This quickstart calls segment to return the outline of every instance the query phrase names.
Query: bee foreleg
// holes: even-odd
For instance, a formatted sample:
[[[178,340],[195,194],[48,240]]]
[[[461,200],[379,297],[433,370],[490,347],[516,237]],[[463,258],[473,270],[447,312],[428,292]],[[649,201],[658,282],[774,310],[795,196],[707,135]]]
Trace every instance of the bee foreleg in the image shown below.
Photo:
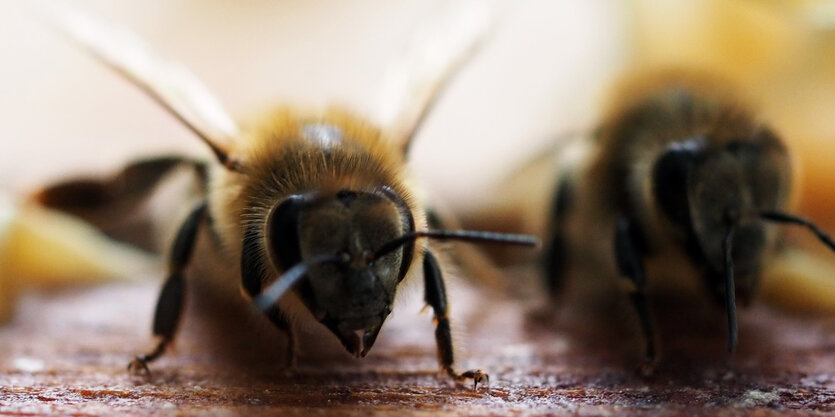
[[[425,302],[433,308],[434,318],[436,325],[435,336],[437,345],[439,362],[445,372],[458,382],[472,379],[474,384],[474,389],[482,382],[489,383],[489,376],[481,370],[471,370],[461,373],[456,372],[453,367],[454,361],[454,356],[448,312],[448,307],[444,282],[438,262],[432,253],[428,249],[424,251],[424,260],[423,264],[425,284]]]
[[[557,230],[552,230],[552,234],[548,238],[543,248],[541,261],[544,272],[544,279],[549,293],[552,297],[556,297],[561,291],[563,286],[565,269],[566,255],[565,253],[566,249],[564,236]]]
[[[266,312],[267,316],[274,325],[286,335],[287,344],[285,354],[285,365],[287,369],[293,369],[296,364],[296,360],[297,344],[294,332],[292,328],[292,324],[286,319],[284,315],[278,307],[276,305]]]
[[[153,323],[152,333],[160,339],[155,348],[149,353],[136,356],[128,365],[128,369],[135,372],[141,370],[148,372],[147,364],[155,360],[162,355],[175,334],[180,320],[185,292],[185,283],[184,272],[191,259],[199,227],[205,217],[206,203],[200,203],[192,211],[179,229],[169,255],[168,276],[163,286],[157,302]]]
[[[565,244],[564,228],[566,218],[572,204],[573,196],[573,190],[569,175],[563,174],[559,181],[558,187],[552,207],[552,216],[549,236],[543,250],[541,259],[546,284],[551,296],[555,296],[562,290],[567,263],[567,253],[568,248]]]
[[[619,271],[622,275],[629,279],[633,286],[630,294],[630,298],[637,313],[644,336],[646,345],[644,373],[650,373],[656,361],[656,355],[654,331],[652,324],[645,291],[646,280],[636,226],[633,221],[625,217],[620,217],[617,222],[614,241],[616,260]]]
[[[260,251],[259,247],[260,243],[258,229],[250,227],[246,231],[242,244],[241,261],[241,284],[243,289],[249,297],[254,298],[261,294],[262,290],[262,278],[264,274],[261,263],[259,261]],[[274,326],[284,333],[286,336],[287,343],[285,355],[285,364],[288,369],[295,367],[296,349],[296,342],[291,323],[287,319],[277,305],[273,304],[270,308],[264,311],[264,313]]]

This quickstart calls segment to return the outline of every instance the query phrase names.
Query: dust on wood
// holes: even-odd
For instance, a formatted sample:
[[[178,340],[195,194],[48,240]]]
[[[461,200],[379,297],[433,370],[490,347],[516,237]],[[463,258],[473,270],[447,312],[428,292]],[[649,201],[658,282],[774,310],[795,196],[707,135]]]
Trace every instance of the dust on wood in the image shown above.
[[[283,372],[267,351],[263,358],[247,348],[247,340],[238,340],[228,349],[214,349],[228,342],[192,317],[186,320],[174,350],[155,363],[150,377],[130,376],[125,367],[133,355],[151,346],[149,327],[158,284],[152,279],[145,283],[116,285],[28,297],[19,310],[17,319],[0,332],[0,415],[182,415],[201,414],[365,416],[371,413],[406,416],[571,414],[576,415],[744,415],[829,414],[835,412],[835,320],[823,318],[794,317],[758,304],[741,312],[739,350],[732,355],[725,352],[725,330],[722,310],[702,299],[668,297],[655,303],[661,339],[662,359],[654,376],[643,379],[635,370],[640,363],[642,344],[633,316],[617,298],[569,301],[573,308],[544,313],[536,297],[500,297],[461,283],[452,286],[453,318],[458,322],[459,368],[477,367],[490,371],[490,387],[474,391],[470,386],[456,386],[438,373],[430,315],[418,315],[419,303],[399,309],[383,329],[377,345],[367,358],[358,361],[342,353],[337,341],[317,340],[317,349],[308,349],[314,342],[302,340],[302,354],[295,372]],[[323,355],[308,353],[319,349],[331,353]]]

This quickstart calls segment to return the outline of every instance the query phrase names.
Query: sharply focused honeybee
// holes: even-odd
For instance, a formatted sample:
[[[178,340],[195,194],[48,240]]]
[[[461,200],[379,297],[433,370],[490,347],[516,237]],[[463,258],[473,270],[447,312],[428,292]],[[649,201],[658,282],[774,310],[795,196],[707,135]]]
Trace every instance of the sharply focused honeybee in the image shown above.
[[[426,215],[404,166],[409,143],[443,87],[488,30],[483,8],[456,3],[421,29],[400,70],[401,102],[388,103],[398,111],[391,130],[380,129],[347,111],[333,110],[314,115],[287,108],[272,111],[253,129],[242,132],[201,83],[181,67],[162,60],[132,34],[72,10],[57,8],[52,15],[66,34],[143,89],[178,118],[210,147],[218,163],[200,162],[185,158],[160,158],[137,162],[110,179],[69,181],[45,189],[36,196],[43,204],[69,211],[94,221],[105,213],[122,212],[141,201],[171,169],[182,166],[193,167],[206,192],[181,225],[169,254],[169,273],[159,297],[153,322],[153,334],[161,338],[153,351],[136,357],[129,365],[130,371],[147,370],[147,364],[161,356],[173,339],[180,320],[186,286],[186,269],[199,257],[220,264],[213,284],[228,297],[239,297],[239,287],[251,313],[268,320],[288,336],[287,361],[292,363],[296,351],[295,326],[317,321],[328,329],[352,355],[364,357],[370,350],[392,308],[400,283],[416,276],[422,268],[426,302],[434,311],[439,362],[446,373],[458,381],[472,379],[476,385],[487,380],[487,374],[478,370],[456,372],[444,281],[439,263],[431,249],[423,242],[425,238],[535,245],[532,237],[471,231],[426,229]],[[194,253],[197,236],[207,235],[206,253]]]
[[[553,296],[561,293],[568,270],[577,271],[578,280],[593,281],[596,276],[622,276],[645,337],[647,369],[656,361],[655,333],[646,293],[648,283],[666,280],[680,285],[699,280],[727,311],[728,349],[732,351],[737,343],[736,303],[750,301],[770,260],[782,254],[772,222],[806,225],[833,251],[835,243],[812,223],[784,211],[789,201],[792,172],[789,155],[783,141],[726,82],[705,74],[668,70],[628,78],[616,92],[614,103],[591,137],[579,136],[561,141],[556,150],[540,158],[518,172],[508,184],[518,192],[504,196],[509,209],[515,203],[517,211],[506,211],[517,224],[505,224],[502,229],[538,233],[546,240],[540,263],[546,283]],[[539,183],[534,178],[550,178]]]

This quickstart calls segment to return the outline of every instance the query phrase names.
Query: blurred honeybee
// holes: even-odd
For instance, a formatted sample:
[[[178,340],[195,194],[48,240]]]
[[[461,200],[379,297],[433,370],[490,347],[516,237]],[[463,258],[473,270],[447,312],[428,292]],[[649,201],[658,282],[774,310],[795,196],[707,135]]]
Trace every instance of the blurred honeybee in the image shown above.
[[[238,297],[236,286],[251,302],[250,311],[267,319],[288,336],[287,361],[292,364],[296,349],[294,326],[315,320],[332,332],[348,352],[357,357],[367,356],[391,310],[400,283],[423,272],[426,303],[433,308],[439,361],[444,371],[457,381],[473,379],[475,386],[489,377],[480,370],[456,372],[444,281],[436,256],[423,242],[424,238],[534,245],[536,238],[474,231],[426,229],[426,215],[404,166],[409,144],[443,87],[487,31],[486,13],[475,5],[455,3],[421,29],[400,70],[401,102],[388,103],[398,111],[391,130],[380,129],[347,111],[331,110],[321,114],[309,114],[286,108],[271,112],[255,129],[242,132],[202,84],[181,67],[160,58],[132,34],[72,10],[57,7],[52,14],[65,33],[152,96],[203,140],[216,155],[216,164],[183,158],[161,158],[136,162],[111,179],[69,181],[45,189],[36,196],[43,204],[69,211],[94,221],[142,201],[166,173],[179,166],[192,166],[205,187],[205,195],[182,224],[169,254],[168,275],[160,294],[153,322],[153,334],[160,339],[153,351],[136,357],[129,365],[130,371],[148,370],[147,364],[161,356],[173,339],[180,320],[186,286],[186,270],[195,258],[209,258],[221,264],[220,285],[228,297]],[[192,253],[200,230],[210,237],[206,253]]]
[[[792,177],[789,154],[782,140],[727,83],[705,74],[668,70],[628,78],[616,92],[614,103],[590,138],[580,135],[561,142],[556,149],[520,170],[508,183],[519,192],[506,195],[503,213],[508,218],[502,229],[541,234],[546,244],[541,257],[542,274],[552,295],[560,294],[568,270],[579,270],[579,280],[592,280],[596,276],[622,276],[646,342],[646,371],[656,362],[655,332],[646,294],[647,283],[659,278],[689,283],[694,275],[727,311],[728,349],[733,351],[737,343],[736,302],[748,303],[757,290],[762,275],[777,255],[785,255],[771,222],[805,225],[829,248],[835,250],[833,241],[808,220],[786,213]],[[537,183],[534,178],[553,178]],[[523,187],[523,182],[539,188]]]

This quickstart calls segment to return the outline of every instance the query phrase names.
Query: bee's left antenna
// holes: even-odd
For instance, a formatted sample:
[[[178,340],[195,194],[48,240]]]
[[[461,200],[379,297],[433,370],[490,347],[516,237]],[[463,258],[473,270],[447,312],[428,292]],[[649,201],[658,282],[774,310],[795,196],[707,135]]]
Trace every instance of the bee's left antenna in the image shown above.
[[[325,254],[320,254],[301,262],[290,268],[260,294],[254,298],[253,302],[260,310],[265,311],[272,307],[278,300],[302,278],[304,277],[310,267],[316,265],[329,263],[346,262],[344,256]]]
[[[535,237],[526,235],[510,234],[482,231],[460,230],[423,230],[409,232],[382,245],[374,252],[372,259],[377,259],[395,250],[405,244],[422,237],[430,238],[440,240],[452,240],[474,242],[492,243],[525,246],[535,246],[539,244],[539,240]]]

